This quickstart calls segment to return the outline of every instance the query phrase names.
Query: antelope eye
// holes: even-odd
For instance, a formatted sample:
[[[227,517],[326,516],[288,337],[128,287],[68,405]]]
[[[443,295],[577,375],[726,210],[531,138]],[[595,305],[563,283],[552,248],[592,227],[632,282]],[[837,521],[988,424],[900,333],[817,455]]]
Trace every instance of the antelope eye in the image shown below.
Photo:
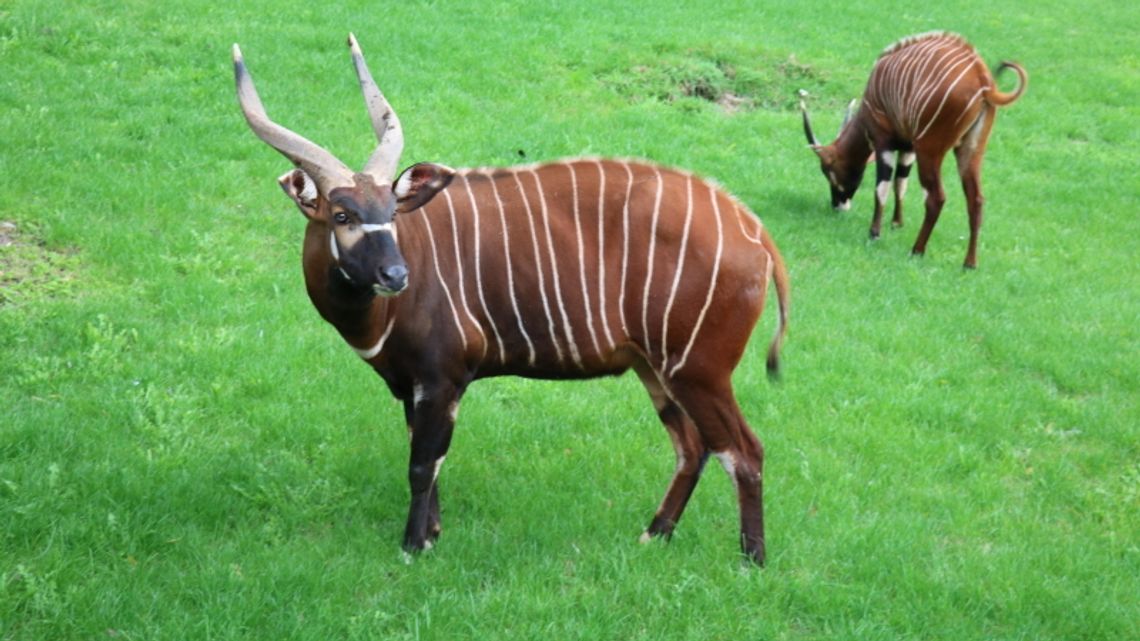
[[[347,214],[342,211],[334,214],[334,219],[337,223],[342,224],[346,224],[349,220]]]

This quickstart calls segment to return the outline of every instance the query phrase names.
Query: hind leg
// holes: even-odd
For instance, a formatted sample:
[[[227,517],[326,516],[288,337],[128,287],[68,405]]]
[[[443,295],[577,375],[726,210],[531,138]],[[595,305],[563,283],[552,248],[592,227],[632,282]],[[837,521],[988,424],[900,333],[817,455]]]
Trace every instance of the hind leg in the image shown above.
[[[937,222],[946,199],[941,180],[941,175],[942,156],[927,154],[918,158],[919,179],[925,193],[925,213],[923,222],[912,250],[912,255],[924,255],[929,238],[934,227]]]
[[[765,545],[762,488],[763,448],[742,415],[727,377],[722,380],[705,377],[682,377],[677,376],[669,386],[675,400],[692,420],[705,447],[718,458],[733,481],[737,494],[740,517],[740,542],[743,553],[756,564],[763,565],[765,560]]]
[[[976,252],[978,238],[982,221],[984,198],[981,187],[981,165],[985,149],[994,120],[994,112],[984,110],[979,118],[963,138],[962,142],[955,150],[955,155],[964,193],[965,193],[970,233],[967,254],[963,265],[967,270],[976,268]]]
[[[664,497],[651,522],[642,537],[643,543],[654,537],[669,538],[681,516],[698,481],[708,456],[696,428],[684,412],[669,396],[655,371],[643,361],[635,366],[635,370],[650,395],[659,417],[668,432],[676,453],[676,467]]]

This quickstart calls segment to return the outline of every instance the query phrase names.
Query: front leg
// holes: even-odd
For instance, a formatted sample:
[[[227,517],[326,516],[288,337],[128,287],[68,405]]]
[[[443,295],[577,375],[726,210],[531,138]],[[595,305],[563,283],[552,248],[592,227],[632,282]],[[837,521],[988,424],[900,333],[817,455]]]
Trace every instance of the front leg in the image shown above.
[[[903,217],[902,212],[904,199],[907,188],[908,177],[915,160],[915,153],[911,152],[905,152],[900,155],[894,179],[895,208],[892,223],[892,228],[898,228],[903,226]]]
[[[440,469],[449,448],[461,392],[455,385],[442,383],[429,385],[417,384],[414,389],[414,399],[405,403],[411,430],[411,447],[408,474],[411,497],[408,517],[403,544],[404,549],[410,552],[429,549],[441,532],[439,500],[437,481]]]
[[[895,151],[882,150],[875,153],[876,168],[875,206],[870,231],[870,239],[878,239],[881,231],[881,221],[885,203],[890,190],[891,182],[896,156]]]

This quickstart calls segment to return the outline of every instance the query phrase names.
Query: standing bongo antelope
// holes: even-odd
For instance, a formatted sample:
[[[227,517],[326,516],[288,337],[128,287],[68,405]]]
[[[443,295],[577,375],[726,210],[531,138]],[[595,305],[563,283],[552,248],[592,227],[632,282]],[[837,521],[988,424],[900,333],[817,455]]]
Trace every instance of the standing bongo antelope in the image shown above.
[[[822,171],[829,181],[833,208],[846,210],[861,181],[868,159],[873,154],[876,164],[876,202],[870,230],[871,239],[879,236],[883,209],[894,174],[894,227],[902,226],[902,202],[911,165],[918,159],[919,179],[925,193],[925,218],[911,253],[921,256],[946,198],[941,181],[941,167],[945,154],[953,148],[966,199],[970,236],[964,267],[976,268],[976,243],[982,219],[981,163],[998,107],[1013,103],[1026,90],[1028,78],[1024,69],[1014,62],[1001,62],[998,72],[1010,67],[1020,76],[1017,88],[1009,94],[998,91],[990,72],[972,46],[956,34],[936,32],[905,38],[885,49],[873,68],[859,110],[852,116],[854,101],[849,107],[835,142],[822,146],[812,131],[807,108],[801,100],[804,129],[810,145],[819,157]]]
[[[418,163],[396,174],[404,139],[398,118],[373,81],[354,37],[348,36],[353,60],[379,146],[356,174],[326,150],[268,119],[236,44],[232,48],[237,92],[246,119],[255,134],[298,166],[278,181],[308,220],[302,254],[307,293],[320,314],[381,377],[403,405],[411,441],[409,469],[411,500],[403,544],[409,552],[429,548],[441,532],[437,476],[449,448],[460,399],[472,380],[507,374],[541,378],[583,378],[618,374],[632,368],[645,386],[676,448],[676,471],[645,536],[670,536],[711,452],[734,479],[739,505],[742,550],[759,564],[765,557],[762,503],[762,448],[737,406],[730,379],[764,306],[769,279],[775,281],[779,320],[766,360],[773,374],[786,328],[789,289],[786,268],[769,233],[742,204],[716,186],[686,172],[621,160],[585,159],[503,169],[453,170],[437,164]]]

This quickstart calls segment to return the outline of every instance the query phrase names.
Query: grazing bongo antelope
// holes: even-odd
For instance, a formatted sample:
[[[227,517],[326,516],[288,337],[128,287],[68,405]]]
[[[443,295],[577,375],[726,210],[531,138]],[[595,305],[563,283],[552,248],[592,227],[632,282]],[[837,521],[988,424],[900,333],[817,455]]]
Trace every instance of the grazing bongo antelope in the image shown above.
[[[437,478],[450,444],[460,400],[471,381],[499,374],[562,379],[616,375],[632,368],[643,382],[676,450],[676,469],[665,496],[643,537],[670,537],[710,453],[720,461],[735,482],[739,505],[742,550],[759,564],[765,556],[762,502],[762,447],[737,406],[730,379],[764,306],[769,279],[774,281],[779,305],[778,325],[767,355],[768,371],[774,375],[787,324],[789,286],[785,265],[769,233],[743,204],[716,186],[687,172],[624,160],[584,159],[501,169],[453,170],[438,164],[418,163],[396,174],[404,140],[399,120],[374,82],[355,39],[349,35],[351,54],[379,144],[360,172],[355,173],[324,149],[268,119],[237,45],[232,48],[237,92],[245,118],[255,134],[298,166],[278,181],[308,220],[303,249],[303,268],[308,295],[320,314],[383,379],[403,406],[411,442],[408,475],[412,497],[402,546],[410,552],[430,548],[441,532]]]
[[[876,164],[876,200],[869,236],[879,237],[883,208],[894,176],[894,211],[892,226],[902,226],[902,202],[911,165],[917,160],[921,185],[925,193],[925,218],[911,253],[921,256],[946,198],[941,181],[941,165],[947,152],[953,148],[966,199],[971,237],[963,267],[976,268],[976,242],[982,221],[981,163],[998,107],[1011,104],[1025,92],[1028,80],[1025,70],[1017,63],[1001,62],[998,72],[1010,67],[1020,76],[1018,86],[1012,93],[999,92],[989,70],[970,44],[956,34],[935,32],[904,38],[884,50],[873,67],[859,110],[852,116],[854,101],[850,105],[835,142],[822,146],[813,133],[806,105],[801,101],[804,129],[811,147],[821,160],[821,169],[830,184],[832,206],[845,211],[860,183],[869,158],[873,153]]]

